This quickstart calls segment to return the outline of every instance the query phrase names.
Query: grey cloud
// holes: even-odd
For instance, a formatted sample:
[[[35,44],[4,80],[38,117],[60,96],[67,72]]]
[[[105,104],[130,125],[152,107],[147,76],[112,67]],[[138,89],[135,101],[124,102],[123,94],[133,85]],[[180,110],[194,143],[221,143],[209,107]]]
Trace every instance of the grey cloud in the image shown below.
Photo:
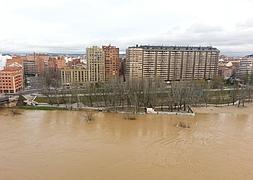
[[[220,49],[222,53],[229,55],[239,54],[246,55],[251,52],[253,54],[253,30],[248,30],[242,29],[230,31],[226,31],[218,27],[214,27],[202,26],[200,24],[196,25],[191,25],[190,28],[185,28],[188,30],[177,32],[179,31],[167,31],[167,33],[158,35],[151,38],[147,37],[142,39],[130,39],[124,43],[125,47],[128,44],[133,45],[137,43],[145,44],[164,45],[186,45],[205,46],[209,45],[214,46]]]
[[[249,19],[245,21],[238,24],[237,23],[237,28],[245,29],[249,28],[253,28],[253,18]]]

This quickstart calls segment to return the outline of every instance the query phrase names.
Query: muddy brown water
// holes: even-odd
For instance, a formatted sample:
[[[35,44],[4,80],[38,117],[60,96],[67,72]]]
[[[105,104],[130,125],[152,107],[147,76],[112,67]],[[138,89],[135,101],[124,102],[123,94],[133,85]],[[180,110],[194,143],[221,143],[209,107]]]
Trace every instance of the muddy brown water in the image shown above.
[[[22,111],[22,114],[14,116],[6,110],[1,110],[0,115],[0,180],[115,180],[162,180],[175,179],[214,180],[253,179],[253,114],[224,113],[216,114],[198,114],[194,117],[155,115],[139,115],[136,120],[125,120],[122,114],[108,113],[96,113],[94,122],[87,123],[84,119],[83,112],[55,111]],[[175,126],[180,121],[188,123],[190,128],[179,128]]]

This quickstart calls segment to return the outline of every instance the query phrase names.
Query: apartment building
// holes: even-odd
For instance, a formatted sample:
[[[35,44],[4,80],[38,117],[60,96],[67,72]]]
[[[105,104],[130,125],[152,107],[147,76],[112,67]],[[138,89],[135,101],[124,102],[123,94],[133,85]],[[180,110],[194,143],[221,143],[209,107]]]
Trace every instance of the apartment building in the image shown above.
[[[138,47],[132,47],[127,49],[126,53],[125,72],[126,78],[127,80],[132,79],[142,79],[143,77],[143,64],[144,66],[143,55],[144,49],[137,46]],[[151,71],[151,68],[146,68],[146,71]]]
[[[12,64],[19,64],[23,66],[24,60],[27,58],[24,56],[12,56],[12,58],[8,59],[7,59],[6,63],[6,67],[10,66]]]
[[[23,71],[21,67],[6,67],[5,69],[0,71],[0,94],[3,93],[16,93],[22,90],[23,88]]]
[[[251,58],[242,58],[240,61],[239,69],[238,73],[240,78],[244,78],[245,77],[253,74],[253,58],[249,57]]]
[[[26,56],[26,60],[24,62],[24,71],[26,75],[43,75],[48,66],[49,56],[48,54],[41,54],[33,53],[35,54],[28,55]]]
[[[217,75],[218,71],[218,66],[219,50],[215,48],[211,47],[199,47],[177,46],[140,46],[136,45],[138,46],[128,48],[126,54],[126,80],[137,79],[160,79],[165,81],[186,80],[211,79]]]
[[[48,67],[49,55],[45,54],[39,54],[33,53],[35,54],[31,54],[24,56],[13,56],[12,59],[8,59],[6,62],[6,66],[16,63],[21,64],[24,68],[24,74],[27,75],[43,75],[43,74],[47,68]]]
[[[108,45],[110,46],[102,46],[103,52],[104,50],[105,64],[105,79],[106,81],[118,78],[119,76],[120,61],[119,58],[119,48],[117,48],[114,46]]]
[[[65,64],[69,67],[77,66],[75,65],[86,64],[82,62],[81,59],[82,58],[76,58],[72,59]]]
[[[105,81],[105,54],[102,48],[95,46],[91,47],[86,49],[86,53],[88,72],[88,81],[91,82],[101,82]]]
[[[69,67],[65,67],[62,69],[61,70],[61,84],[64,86],[81,86],[87,82],[88,80],[88,71],[86,66],[84,65],[76,65],[78,66]]]
[[[65,67],[66,65],[64,57],[49,57],[48,64],[48,69],[52,71],[57,71]]]

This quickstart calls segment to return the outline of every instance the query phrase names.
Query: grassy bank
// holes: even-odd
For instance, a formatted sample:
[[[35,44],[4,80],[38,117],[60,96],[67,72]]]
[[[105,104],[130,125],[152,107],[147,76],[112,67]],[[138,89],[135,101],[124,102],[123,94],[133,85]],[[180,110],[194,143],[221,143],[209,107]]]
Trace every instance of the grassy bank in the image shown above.
[[[59,107],[55,107],[41,106],[17,106],[17,108],[27,110],[68,110],[65,108]]]

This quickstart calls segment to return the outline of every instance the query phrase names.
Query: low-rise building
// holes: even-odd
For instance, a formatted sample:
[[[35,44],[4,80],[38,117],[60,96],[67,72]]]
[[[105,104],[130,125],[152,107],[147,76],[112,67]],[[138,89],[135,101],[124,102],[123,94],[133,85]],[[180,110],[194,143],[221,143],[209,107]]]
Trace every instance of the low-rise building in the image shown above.
[[[62,69],[61,70],[61,84],[64,86],[81,86],[85,84],[88,80],[88,71],[86,66],[84,65],[79,65],[77,66],[70,67],[66,67]]]
[[[226,79],[227,79],[235,75],[236,75],[236,74],[238,70],[238,62],[234,61],[225,62],[221,61],[219,62],[218,71],[218,75],[223,78]]]

